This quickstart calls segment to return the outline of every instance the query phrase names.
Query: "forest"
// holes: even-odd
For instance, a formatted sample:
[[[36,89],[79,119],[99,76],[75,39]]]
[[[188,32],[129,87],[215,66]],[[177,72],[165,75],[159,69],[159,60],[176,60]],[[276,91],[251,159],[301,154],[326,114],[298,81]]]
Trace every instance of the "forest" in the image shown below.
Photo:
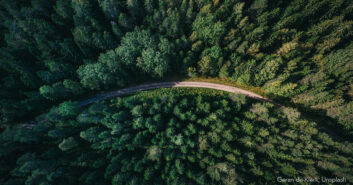
[[[347,0],[114,0],[0,0],[0,184],[12,185],[25,184],[196,184],[275,184],[277,177],[289,178],[302,177],[333,177],[344,178],[353,184],[353,1]],[[265,96],[284,106],[278,107],[241,96],[214,91],[190,89],[158,90],[99,102],[85,107],[79,106],[79,101],[101,92],[127,87],[152,81],[167,81],[175,78],[182,79],[197,78],[224,79],[237,86],[261,89]]]
[[[296,109],[286,107],[276,108],[272,103],[261,103],[241,95],[229,94],[211,90],[194,91],[196,89],[170,90],[170,89],[114,99],[102,103],[96,103],[86,108],[80,108],[76,102],[68,101],[54,107],[47,113],[36,118],[37,124],[31,129],[22,126],[4,131],[0,144],[7,148],[7,157],[2,159],[5,163],[1,164],[2,171],[10,171],[10,174],[2,174],[1,177],[12,176],[6,184],[83,184],[88,185],[111,184],[115,185],[136,184],[252,184],[263,184],[275,182],[278,176],[295,178],[299,175],[310,178],[323,176],[345,178],[351,182],[353,181],[353,143],[339,140],[320,130],[317,123],[304,118]]]

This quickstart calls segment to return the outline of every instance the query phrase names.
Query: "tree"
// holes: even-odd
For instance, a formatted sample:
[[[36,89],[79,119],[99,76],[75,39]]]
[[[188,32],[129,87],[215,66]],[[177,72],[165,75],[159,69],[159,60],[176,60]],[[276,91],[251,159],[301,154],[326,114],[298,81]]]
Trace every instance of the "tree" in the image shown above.
[[[205,75],[209,75],[213,76],[217,75],[221,67],[223,62],[222,51],[218,46],[213,46],[212,48],[208,48],[203,51],[201,57],[201,61],[199,61],[200,72]]]
[[[143,107],[141,106],[143,105],[137,105],[131,110],[131,114],[136,117],[142,116],[142,115],[144,111]]]
[[[65,19],[69,19],[71,18],[73,14],[73,10],[71,6],[70,1],[64,0],[58,0],[57,2],[56,0],[56,4],[54,8],[54,9],[58,15],[59,15],[63,18]]]
[[[111,0],[101,0],[103,1],[99,1],[99,5],[100,5],[106,17],[110,20],[115,20],[117,19],[119,15],[121,10],[120,9],[120,2]]]
[[[80,110],[78,102],[69,101],[65,101],[67,102],[64,102],[60,104],[58,110],[59,108],[59,113],[64,116],[76,116]]]
[[[120,26],[128,30],[132,29],[133,25],[131,19],[124,13],[120,13],[119,17],[118,18],[118,22]]]
[[[183,27],[184,25],[182,23],[180,14],[178,10],[169,8],[166,13],[168,13],[162,22],[161,27],[164,27],[161,29],[164,29],[167,35],[173,38],[175,38],[178,36],[180,36],[183,31]]]
[[[75,95],[79,95],[83,93],[84,91],[85,90],[81,87],[80,83],[69,79],[66,80],[65,81],[64,79],[63,84],[65,88],[70,90],[70,92],[71,92]]]
[[[230,76],[230,69],[229,69],[231,66],[231,62],[229,61],[227,61],[221,68],[219,72],[219,77],[224,78],[226,78]]]
[[[255,81],[256,85],[263,85],[263,83],[264,83],[271,80],[276,77],[276,73],[277,73],[282,62],[281,60],[269,60],[271,61],[263,62],[263,63],[259,65],[259,69],[256,70],[259,72],[255,73]]]
[[[157,146],[151,146],[147,151],[147,159],[154,161],[158,161],[160,160],[160,156],[162,152],[160,148]]]
[[[40,89],[40,94],[48,99],[54,100],[57,99],[57,96],[55,92],[55,89],[47,85],[43,86]]]
[[[285,175],[290,177],[294,177],[297,173],[297,171],[292,165],[288,164],[284,164],[281,169],[281,172]]]
[[[169,67],[168,64],[167,58],[161,54],[161,53],[150,48],[147,49],[142,51],[142,57],[137,59],[137,66],[147,73],[149,73],[153,76],[156,76],[160,78],[167,72]]]
[[[80,132],[80,136],[81,138],[86,140],[90,142],[91,143],[95,143],[99,141],[100,140],[99,135],[99,133],[100,135],[102,131],[103,130],[98,127],[92,127],[88,129]]]
[[[103,87],[108,87],[114,84],[118,86],[123,86],[126,82],[126,78],[125,78],[127,74],[118,57],[119,56],[112,50],[104,54],[100,55],[99,60],[98,58],[98,63],[92,64],[88,64],[80,67],[77,72],[81,80],[82,85],[91,89],[99,89]],[[113,75],[117,73],[119,75]]]
[[[159,45],[162,51],[158,51],[158,43],[149,31],[135,29],[134,32],[127,33],[122,39],[120,47],[116,48],[115,52],[120,59],[123,64],[128,66],[133,69],[136,67],[153,77],[162,77],[169,69],[169,64],[170,62],[167,57],[169,54],[167,49],[166,44],[164,39],[160,40],[162,45]]]
[[[264,10],[266,10],[268,2],[267,0],[255,0],[251,6],[250,9],[250,11],[254,11],[254,14],[252,15],[257,15],[261,14]]]
[[[140,8],[140,4],[138,0],[127,0],[126,2],[127,8],[129,11],[130,15],[133,15],[135,19],[139,18],[140,12],[141,12]]]
[[[216,17],[211,14],[206,14],[206,16],[200,15],[198,15],[192,25],[192,29],[199,39],[203,41],[209,45],[210,46],[219,44],[223,35],[225,34],[225,25],[222,21],[217,21]]]
[[[68,137],[70,138],[63,139],[63,141],[58,145],[61,150],[64,151],[68,151],[72,149],[77,147],[78,145],[77,141],[72,137]]]
[[[39,91],[42,96],[50,100],[55,101],[61,99],[67,98],[69,94],[69,93],[68,89],[65,89],[64,84],[63,86],[62,82],[58,82],[56,83],[55,83],[51,86],[45,85],[41,87],[40,87]]]

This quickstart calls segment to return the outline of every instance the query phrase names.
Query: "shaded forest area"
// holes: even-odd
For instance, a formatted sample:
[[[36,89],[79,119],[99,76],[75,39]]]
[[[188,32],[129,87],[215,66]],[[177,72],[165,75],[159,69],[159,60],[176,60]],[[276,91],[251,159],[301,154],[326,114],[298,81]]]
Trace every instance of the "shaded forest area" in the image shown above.
[[[317,123],[307,120],[295,109],[286,107],[276,108],[271,103],[261,103],[241,95],[222,93],[217,91],[188,89],[183,91],[171,89],[132,96],[114,99],[105,103],[96,103],[86,108],[79,108],[76,102],[67,101],[52,109],[49,113],[37,117],[37,124],[31,129],[21,127],[6,130],[0,143],[7,153],[1,152],[0,182],[10,178],[5,184],[83,184],[88,185],[111,184],[115,185],[138,184],[248,184],[275,184],[277,177],[290,178],[343,177],[352,183],[353,143],[340,141],[318,130]]]

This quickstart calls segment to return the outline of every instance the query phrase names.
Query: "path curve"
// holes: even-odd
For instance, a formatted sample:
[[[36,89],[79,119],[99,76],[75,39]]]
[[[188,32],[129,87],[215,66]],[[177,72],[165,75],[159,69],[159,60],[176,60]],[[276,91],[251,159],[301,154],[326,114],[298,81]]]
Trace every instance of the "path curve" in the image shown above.
[[[228,92],[233,93],[243,94],[248,97],[262,101],[266,102],[270,102],[276,105],[276,106],[280,106],[280,104],[278,104],[273,101],[255,93],[235,87],[213,83],[206,82],[190,81],[182,81],[180,82],[165,82],[146,84],[136,86],[122,89],[105,93],[100,94],[96,96],[80,101],[80,106],[84,106],[95,102],[111,98],[134,93],[149,90],[161,88],[183,87],[204,88],[214,89]]]
[[[245,90],[231,86],[218,84],[214,83],[205,82],[191,81],[182,81],[180,82],[165,82],[146,84],[131,87],[99,94],[93,97],[85,99],[79,102],[80,106],[84,106],[99,101],[107,99],[114,97],[117,97],[138,92],[155,89],[162,88],[183,87],[206,88],[219,90],[228,92],[232,93],[243,94],[246,96],[260,101],[273,103],[276,107],[281,107],[281,105],[269,99],[255,93]],[[331,135],[341,138],[341,137],[337,135],[330,130],[324,127],[319,127],[320,130],[322,130]],[[34,123],[23,124],[24,127],[29,128],[33,128]]]

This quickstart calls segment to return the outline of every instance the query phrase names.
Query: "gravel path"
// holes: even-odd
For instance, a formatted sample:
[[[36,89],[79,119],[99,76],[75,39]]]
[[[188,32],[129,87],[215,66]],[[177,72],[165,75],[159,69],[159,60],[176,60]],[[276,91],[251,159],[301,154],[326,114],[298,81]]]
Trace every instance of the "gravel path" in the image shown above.
[[[114,91],[99,94],[93,97],[92,97],[79,101],[80,106],[84,106],[99,101],[111,98],[134,93],[149,90],[161,88],[182,87],[206,88],[219,90],[228,92],[233,93],[243,94],[248,97],[259,100],[259,101],[270,102],[278,107],[282,106],[274,102],[273,101],[255,93],[231,86],[212,83],[205,82],[201,82],[193,81],[195,82],[187,81],[183,81],[181,82],[164,82],[147,84],[135,86]],[[24,124],[23,123],[23,127],[32,128],[35,124],[31,121]]]
[[[192,82],[186,82],[181,81],[183,82],[164,82],[148,84],[140,85],[132,87],[122,89],[105,93],[99,94],[97,96],[93,97],[80,101],[80,105],[83,106],[99,101],[111,98],[134,93],[142,91],[156,89],[161,88],[182,87],[186,87],[205,88],[214,89],[228,92],[232,93],[236,93],[243,94],[248,97],[262,101],[269,102],[270,102],[276,105],[277,106],[281,106],[271,100],[259,95],[252,92],[248,91],[238,88],[226,85],[204,82],[196,82],[198,81]]]
[[[206,88],[213,89],[239,94],[243,94],[246,96],[260,101],[273,103],[277,107],[281,107],[281,105],[269,99],[255,93],[245,90],[231,86],[212,83],[205,82],[201,82],[193,81],[195,82],[187,81],[180,82],[164,82],[147,84],[135,86],[114,91],[99,94],[93,97],[85,99],[79,102],[81,107],[99,101],[111,98],[143,91],[161,88],[183,87]],[[341,137],[334,133],[329,129],[322,126],[318,126],[319,130],[323,131],[332,136],[342,139]],[[31,129],[35,124],[31,122],[26,123],[21,126]]]

